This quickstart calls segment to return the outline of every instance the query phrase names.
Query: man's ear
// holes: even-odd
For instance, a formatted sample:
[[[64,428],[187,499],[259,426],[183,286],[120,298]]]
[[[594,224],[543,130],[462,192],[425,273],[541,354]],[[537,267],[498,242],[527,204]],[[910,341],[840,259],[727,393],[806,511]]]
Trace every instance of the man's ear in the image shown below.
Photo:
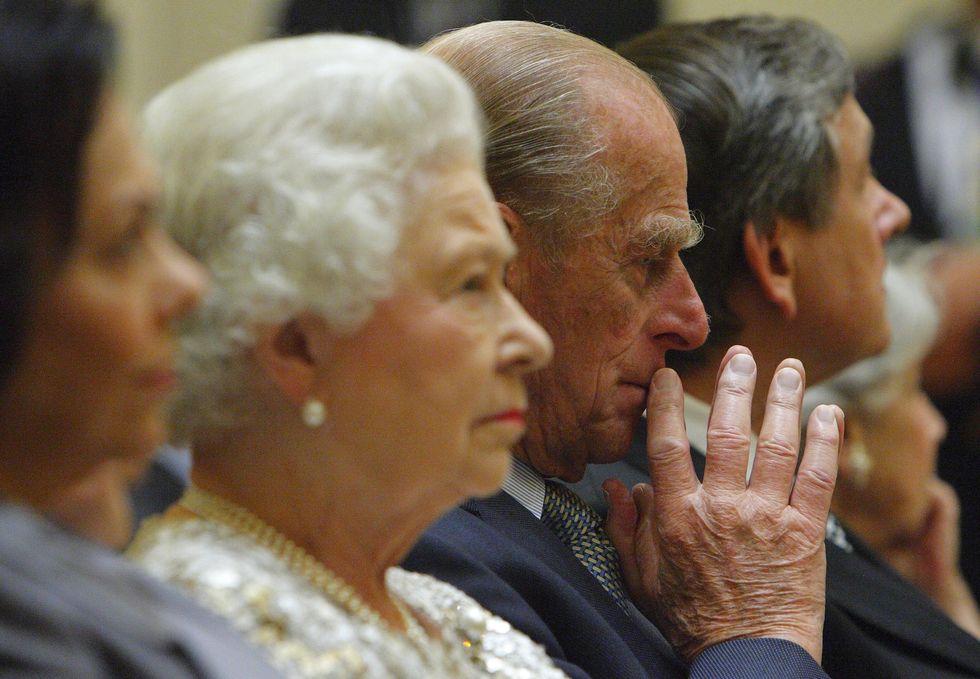
[[[505,285],[517,299],[521,300],[521,289],[527,270],[529,259],[537,249],[532,241],[526,224],[521,216],[507,204],[498,201],[497,206],[509,234],[517,248],[517,256],[508,265],[505,272]]]
[[[521,244],[520,240],[524,240],[529,236],[526,225],[522,217],[508,205],[497,200],[496,204],[505,225],[511,237],[520,248]]]
[[[329,332],[324,319],[306,312],[282,324],[261,327],[256,331],[257,337],[253,352],[259,366],[287,400],[298,407],[305,403],[311,395],[319,373],[326,363],[326,355],[329,345]]]
[[[795,317],[797,310],[794,283],[796,273],[794,236],[796,227],[788,220],[778,216],[770,234],[761,234],[752,222],[747,223],[743,230],[743,250],[749,267],[765,298],[779,309],[785,318],[791,319]]]

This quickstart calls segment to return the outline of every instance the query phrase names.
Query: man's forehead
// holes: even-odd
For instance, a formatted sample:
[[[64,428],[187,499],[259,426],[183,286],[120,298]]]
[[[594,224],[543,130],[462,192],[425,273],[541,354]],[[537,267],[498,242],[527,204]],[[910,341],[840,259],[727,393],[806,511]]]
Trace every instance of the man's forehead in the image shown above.
[[[873,125],[853,96],[848,96],[829,120],[828,128],[839,158],[847,155],[869,157],[874,135]]]

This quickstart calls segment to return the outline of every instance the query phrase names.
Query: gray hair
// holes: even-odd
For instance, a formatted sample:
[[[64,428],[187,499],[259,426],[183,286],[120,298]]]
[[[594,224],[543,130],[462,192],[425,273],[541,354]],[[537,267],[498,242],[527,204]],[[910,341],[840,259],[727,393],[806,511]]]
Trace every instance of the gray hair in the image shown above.
[[[371,313],[375,303],[393,293],[392,260],[404,228],[417,218],[415,206],[430,174],[440,164],[459,159],[482,163],[482,126],[475,100],[466,84],[441,61],[374,38],[322,35],[271,41],[240,49],[201,68],[155,97],[145,112],[145,140],[160,162],[164,192],[163,221],[178,242],[207,266],[214,283],[207,300],[188,322],[182,337],[181,388],[172,413],[177,440],[188,440],[195,432],[239,426],[256,413],[248,397],[252,368],[248,361],[255,325],[283,323],[306,309],[321,315],[336,331],[354,331]]]
[[[807,389],[804,399],[804,410],[807,414],[820,403],[835,403],[846,411],[855,410],[869,416],[874,416],[889,407],[897,397],[905,375],[922,361],[934,344],[940,321],[940,312],[937,301],[928,286],[924,267],[914,262],[901,266],[890,264],[886,270],[884,278],[888,319],[892,329],[890,345],[881,354],[854,364],[830,379]]]
[[[809,21],[761,16],[746,16],[706,22],[669,24],[631,40],[616,49],[652,76],[677,115],[688,164],[690,208],[703,219],[706,227],[703,242],[682,255],[713,324],[709,344],[726,345],[741,326],[725,300],[733,278],[747,270],[741,243],[743,229],[751,222],[760,233],[769,233],[777,216],[797,219],[815,229],[829,221],[838,184],[839,163],[831,124],[854,87],[853,71],[841,44],[832,34]],[[677,355],[678,360],[693,358]]]
[[[422,49],[441,58],[458,70],[474,89],[487,121],[487,175],[495,196],[522,216],[538,246],[554,260],[568,241],[593,234],[600,218],[614,210],[621,190],[617,177],[601,162],[606,143],[590,114],[593,104],[582,82],[611,73],[637,86],[655,88],[642,72],[608,49],[588,39],[557,28],[521,21],[498,21],[479,24],[449,32],[425,44]]]

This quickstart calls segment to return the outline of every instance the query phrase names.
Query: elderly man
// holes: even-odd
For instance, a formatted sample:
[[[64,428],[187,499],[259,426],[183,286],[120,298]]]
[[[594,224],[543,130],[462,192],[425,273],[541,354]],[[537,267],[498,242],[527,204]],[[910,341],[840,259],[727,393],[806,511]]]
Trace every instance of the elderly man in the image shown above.
[[[687,429],[693,449],[705,451],[704,428],[715,383],[712,367],[732,341],[752,347],[761,377],[771,374],[784,354],[803,359],[811,381],[819,381],[860,359],[881,351],[889,339],[882,281],[885,240],[908,224],[908,208],[875,179],[868,161],[873,129],[854,98],[852,70],[837,39],[809,22],[756,17],[702,23],[665,26],[622,45],[620,51],[652,76],[676,112],[688,162],[690,204],[707,223],[705,239],[683,256],[714,325],[712,335],[700,350],[669,357],[684,382]],[[824,667],[832,677],[980,677],[980,645],[832,519],[828,531],[827,605],[824,638]],[[584,486],[613,474],[628,483],[647,477],[642,440],[620,469],[590,469]],[[760,432],[765,401],[757,395],[752,406],[753,432]],[[619,484],[605,486],[615,494]]]
[[[812,418],[798,478],[793,489],[803,366],[793,358],[784,362],[769,393],[766,423],[772,442],[760,445],[757,457],[768,464],[756,487],[745,489],[750,401],[757,369],[749,351],[735,346],[722,359],[708,461],[715,475],[702,485],[695,478],[683,429],[681,385],[672,371],[662,369],[667,349],[692,349],[704,341],[707,319],[678,253],[697,239],[699,228],[688,217],[684,152],[672,116],[656,88],[643,73],[600,45],[556,29],[517,21],[477,25],[442,36],[426,47],[458,69],[475,89],[488,121],[488,177],[520,254],[507,272],[507,285],[555,341],[555,361],[529,379],[528,435],[515,450],[515,468],[500,494],[456,509],[427,532],[406,563],[410,569],[428,571],[457,585],[541,643],[571,677],[820,677],[824,558],[822,539],[842,422],[836,408],[820,407]],[[622,579],[614,552],[592,511],[552,477],[575,482],[590,463],[622,459],[644,407],[651,411],[653,484],[619,499],[616,536],[630,545]]]

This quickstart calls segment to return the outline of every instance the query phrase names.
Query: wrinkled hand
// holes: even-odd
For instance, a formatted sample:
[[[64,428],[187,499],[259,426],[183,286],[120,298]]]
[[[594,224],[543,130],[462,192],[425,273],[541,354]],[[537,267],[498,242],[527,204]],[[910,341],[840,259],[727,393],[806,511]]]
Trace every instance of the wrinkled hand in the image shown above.
[[[843,415],[836,406],[819,406],[810,418],[805,452],[794,484],[799,438],[799,414],[803,388],[803,367],[795,358],[782,362],[770,388],[764,422],[759,437],[751,483],[746,483],[751,425],[751,404],[756,374],[754,359],[745,347],[732,347],[721,364],[708,430],[708,449],[703,485],[694,474],[684,423],[682,386],[675,372],[663,368],[654,377],[648,400],[648,454],[653,486],[639,484],[630,495],[618,480],[603,485],[610,497],[609,533],[620,554],[626,584],[639,607],[657,622],[664,634],[689,662],[710,645],[737,638],[778,637],[798,643],[819,662],[822,648],[826,564],[824,531],[837,471],[837,458],[843,430]]]
[[[959,568],[960,505],[955,492],[951,486],[938,478],[934,478],[928,483],[929,507],[924,525],[919,534],[882,548],[882,554],[894,568],[927,593],[946,614],[968,632],[980,639],[980,613],[976,602]]]

